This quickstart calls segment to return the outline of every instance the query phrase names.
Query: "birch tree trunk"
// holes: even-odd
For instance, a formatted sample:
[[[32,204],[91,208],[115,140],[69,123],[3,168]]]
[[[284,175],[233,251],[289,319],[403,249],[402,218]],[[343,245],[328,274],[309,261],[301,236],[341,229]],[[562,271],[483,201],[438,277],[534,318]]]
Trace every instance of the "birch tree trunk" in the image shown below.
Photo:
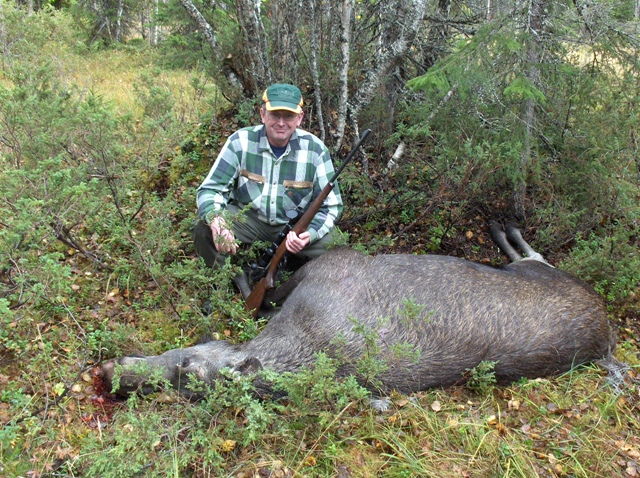
[[[339,42],[340,42],[340,59],[338,88],[339,92],[338,97],[338,113],[336,129],[337,140],[335,149],[339,151],[344,134],[348,109],[348,76],[350,60],[351,35],[354,0],[343,0],[341,15],[341,26]]]
[[[121,42],[122,34],[122,19],[124,7],[123,2],[123,0],[118,0],[117,15],[116,20],[116,24],[115,41],[117,42]]]
[[[314,95],[316,110],[317,121],[320,132],[320,138],[324,143],[326,136],[326,129],[324,124],[323,109],[320,79],[317,65],[318,43],[318,22],[316,8],[316,0],[309,0],[310,18],[311,23],[310,38],[310,66],[314,87]]]
[[[155,0],[153,4],[153,15],[150,15],[150,22],[151,22],[149,34],[150,44],[152,46],[157,46],[158,40],[158,31],[159,29],[158,24],[159,4],[159,0]]]
[[[243,45],[248,59],[250,72],[251,88],[256,96],[261,94],[264,88],[269,85],[272,81],[271,69],[267,54],[267,41],[266,32],[261,19],[261,11],[260,13],[261,0],[236,0],[237,15],[245,40]]]
[[[300,3],[298,1],[286,0],[271,1],[272,8],[271,21],[277,25],[277,29],[271,31],[271,41],[272,73],[273,77],[280,81],[295,83],[297,82],[296,74],[298,69],[294,67],[298,64],[297,45],[298,47],[297,34],[297,29],[301,23]]]
[[[211,26],[191,1],[192,0],[180,0],[181,5],[183,6],[194,23],[196,24],[207,41],[214,55],[217,59],[221,59],[222,55],[222,52],[217,40],[215,32]],[[242,83],[235,73],[230,68],[226,68],[223,60],[223,66],[222,70],[225,77],[232,87],[239,91],[243,89]]]
[[[7,51],[7,36],[5,22],[4,13],[3,0],[0,0],[0,51],[2,54],[2,58],[5,58]]]
[[[210,46],[215,56],[222,64],[222,71],[230,85],[237,90],[241,90],[247,96],[258,96],[272,80],[271,70],[267,55],[267,45],[265,29],[260,16],[260,8],[261,0],[236,0],[237,17],[245,40],[238,47],[242,49],[241,56],[249,62],[248,72],[239,72],[233,65],[233,57],[229,55],[223,59],[223,53],[217,41],[216,35],[213,29],[191,0],[180,0],[181,4],[198,27]]]
[[[427,0],[398,0],[393,2],[388,2],[382,17],[386,20],[384,28],[380,51],[376,53],[373,67],[366,72],[358,90],[348,105],[349,113],[352,117],[352,121],[357,124],[359,113],[371,100],[379,87],[389,73],[406,55],[413,44],[417,33],[422,23],[427,5]]]
[[[212,50],[215,56],[220,57],[221,53],[214,30],[192,2],[191,0],[180,0],[180,4],[184,7],[188,14],[201,31]]]
[[[518,175],[513,196],[513,205],[514,213],[519,220],[523,220],[525,216],[525,209],[527,178],[532,160],[533,135],[535,131],[536,115],[536,105],[534,99],[527,99],[523,106],[523,147],[518,168]],[[527,25],[528,39],[526,47],[526,72],[527,78],[535,88],[539,86],[540,74],[539,64],[542,50],[542,37],[544,32],[545,14],[544,0],[530,0],[529,4]]]

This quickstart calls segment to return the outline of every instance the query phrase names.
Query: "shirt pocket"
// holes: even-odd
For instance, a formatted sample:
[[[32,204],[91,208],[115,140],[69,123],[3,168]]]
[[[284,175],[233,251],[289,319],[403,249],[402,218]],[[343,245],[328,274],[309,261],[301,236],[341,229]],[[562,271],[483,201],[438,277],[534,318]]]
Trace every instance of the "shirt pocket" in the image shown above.
[[[260,206],[258,199],[260,199],[263,193],[264,185],[266,181],[265,177],[251,172],[243,168],[238,178],[236,193],[236,200],[242,204],[246,204],[258,202],[257,206]]]
[[[292,209],[298,209],[299,211],[304,211],[312,200],[313,190],[313,182],[309,181],[300,181],[284,180],[283,185],[284,190],[283,197],[283,209],[285,212]]]

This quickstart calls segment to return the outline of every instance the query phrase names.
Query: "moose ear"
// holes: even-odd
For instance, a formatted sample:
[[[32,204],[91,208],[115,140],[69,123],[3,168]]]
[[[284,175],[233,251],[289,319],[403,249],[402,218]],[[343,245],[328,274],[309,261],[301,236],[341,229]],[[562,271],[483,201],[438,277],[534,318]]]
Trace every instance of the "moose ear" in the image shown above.
[[[233,367],[234,370],[243,374],[248,374],[255,373],[262,369],[262,365],[259,359],[255,357],[249,357],[244,360]]]

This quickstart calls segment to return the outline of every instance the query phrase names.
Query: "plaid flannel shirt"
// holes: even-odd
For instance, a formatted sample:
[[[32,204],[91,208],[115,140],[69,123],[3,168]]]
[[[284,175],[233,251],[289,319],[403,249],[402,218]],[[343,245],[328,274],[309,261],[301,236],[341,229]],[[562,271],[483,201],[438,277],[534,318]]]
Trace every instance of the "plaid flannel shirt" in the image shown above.
[[[335,172],[328,149],[315,135],[297,128],[292,135],[284,153],[279,159],[272,152],[263,125],[242,128],[230,136],[221,150],[209,173],[197,191],[198,214],[208,225],[232,199],[241,206],[248,205],[257,212],[260,219],[269,225],[283,225],[287,223],[286,211],[293,209],[305,210],[327,184]],[[337,182],[308,228],[312,243],[321,238],[334,226],[342,211],[342,201]]]

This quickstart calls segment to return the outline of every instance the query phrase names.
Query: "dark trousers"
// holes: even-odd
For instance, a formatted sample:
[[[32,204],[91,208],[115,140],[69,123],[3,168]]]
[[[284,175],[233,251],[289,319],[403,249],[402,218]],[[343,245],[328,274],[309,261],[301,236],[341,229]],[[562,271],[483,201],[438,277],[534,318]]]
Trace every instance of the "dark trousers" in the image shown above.
[[[277,240],[279,232],[283,229],[283,225],[272,226],[259,220],[256,212],[249,210],[241,220],[232,220],[231,227],[237,241],[245,245],[249,245],[257,241],[273,242]],[[202,257],[208,266],[212,267],[224,265],[227,254],[219,253],[215,248],[210,227],[198,218],[191,229],[195,249],[197,254]],[[302,251],[293,257],[296,262],[303,263],[320,256],[334,243],[334,228],[329,233],[319,240],[309,245]],[[240,210],[235,204],[228,204],[227,211],[235,216]]]

